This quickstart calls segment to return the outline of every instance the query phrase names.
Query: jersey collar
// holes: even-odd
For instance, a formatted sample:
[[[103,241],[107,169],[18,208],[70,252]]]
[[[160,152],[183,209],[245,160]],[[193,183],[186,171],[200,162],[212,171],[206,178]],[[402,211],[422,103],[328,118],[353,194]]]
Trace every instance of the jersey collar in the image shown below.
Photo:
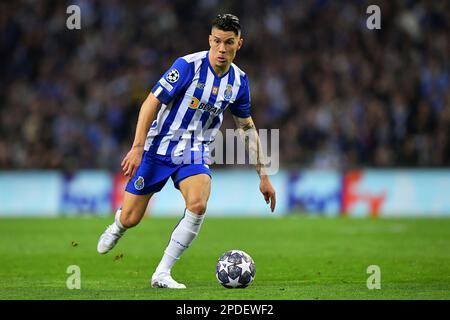
[[[207,51],[206,59],[208,64],[208,66],[211,71],[215,77],[221,79],[227,75],[228,75],[228,72],[229,74],[231,67],[232,69],[232,65],[231,64],[229,68],[222,76],[218,76],[211,65],[209,59],[209,51]]]

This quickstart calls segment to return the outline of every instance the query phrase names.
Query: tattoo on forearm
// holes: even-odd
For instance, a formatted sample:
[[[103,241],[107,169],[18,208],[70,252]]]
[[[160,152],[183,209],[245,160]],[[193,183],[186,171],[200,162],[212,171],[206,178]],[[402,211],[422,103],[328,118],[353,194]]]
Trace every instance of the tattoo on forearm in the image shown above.
[[[245,131],[247,131],[255,127],[254,126],[252,123],[248,123],[246,124],[241,128]]]
[[[243,125],[242,129],[245,133],[243,135],[243,139],[246,150],[249,154],[251,162],[256,165],[256,170],[259,176],[266,174],[265,167],[265,158],[262,149],[261,143],[257,132],[255,126],[252,124],[248,124],[244,126]],[[251,129],[255,129],[255,130],[248,131]]]
[[[133,149],[136,148],[140,147],[144,147],[144,145],[143,144],[139,144],[137,145],[136,145],[132,147]]]

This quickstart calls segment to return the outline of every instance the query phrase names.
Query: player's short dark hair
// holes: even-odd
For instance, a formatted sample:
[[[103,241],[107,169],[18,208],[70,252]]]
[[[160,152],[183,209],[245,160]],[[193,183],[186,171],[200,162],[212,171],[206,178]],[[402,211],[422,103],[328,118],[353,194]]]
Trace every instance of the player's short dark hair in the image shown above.
[[[237,35],[239,35],[241,30],[240,22],[238,17],[232,14],[220,14],[216,16],[216,17],[212,22],[212,28],[216,28],[223,31],[232,31]]]

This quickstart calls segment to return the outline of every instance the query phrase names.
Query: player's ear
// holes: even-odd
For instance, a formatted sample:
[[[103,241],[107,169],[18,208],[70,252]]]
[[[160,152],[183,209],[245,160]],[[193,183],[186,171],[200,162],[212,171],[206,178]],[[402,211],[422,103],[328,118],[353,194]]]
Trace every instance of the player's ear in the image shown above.
[[[212,47],[212,42],[213,44],[212,40],[213,42],[212,35],[210,34],[208,39],[210,47]]]
[[[243,42],[244,44],[244,39],[240,38],[239,37],[238,44],[238,49],[237,47],[238,51],[242,46]]]
[[[244,39],[242,38],[241,37],[238,41],[238,49],[237,47],[238,50],[242,47]]]

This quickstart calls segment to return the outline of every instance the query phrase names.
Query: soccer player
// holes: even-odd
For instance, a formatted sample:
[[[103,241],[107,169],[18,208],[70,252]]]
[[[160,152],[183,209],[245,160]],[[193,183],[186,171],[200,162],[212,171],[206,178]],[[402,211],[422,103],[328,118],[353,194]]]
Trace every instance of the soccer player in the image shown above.
[[[247,75],[232,62],[243,43],[239,18],[230,14],[220,14],[213,20],[209,42],[210,50],[194,53],[177,59],[171,67],[154,86],[141,107],[137,123],[134,141],[130,150],[121,163],[124,174],[130,178],[125,190],[122,207],[116,212],[115,220],[100,237],[97,248],[99,253],[104,254],[111,250],[127,230],[137,225],[144,215],[149,201],[153,194],[160,191],[171,176],[176,188],[180,190],[185,202],[184,214],[172,233],[167,247],[160,262],[151,278],[151,286],[162,288],[185,288],[184,284],[179,283],[171,277],[171,268],[198,235],[206,211],[210,190],[209,147],[222,122],[224,111],[229,108],[240,132],[248,136],[246,150],[256,158],[256,169],[260,177],[260,190],[273,213],[276,203],[275,191],[265,170],[260,141],[250,113],[250,89]]]

